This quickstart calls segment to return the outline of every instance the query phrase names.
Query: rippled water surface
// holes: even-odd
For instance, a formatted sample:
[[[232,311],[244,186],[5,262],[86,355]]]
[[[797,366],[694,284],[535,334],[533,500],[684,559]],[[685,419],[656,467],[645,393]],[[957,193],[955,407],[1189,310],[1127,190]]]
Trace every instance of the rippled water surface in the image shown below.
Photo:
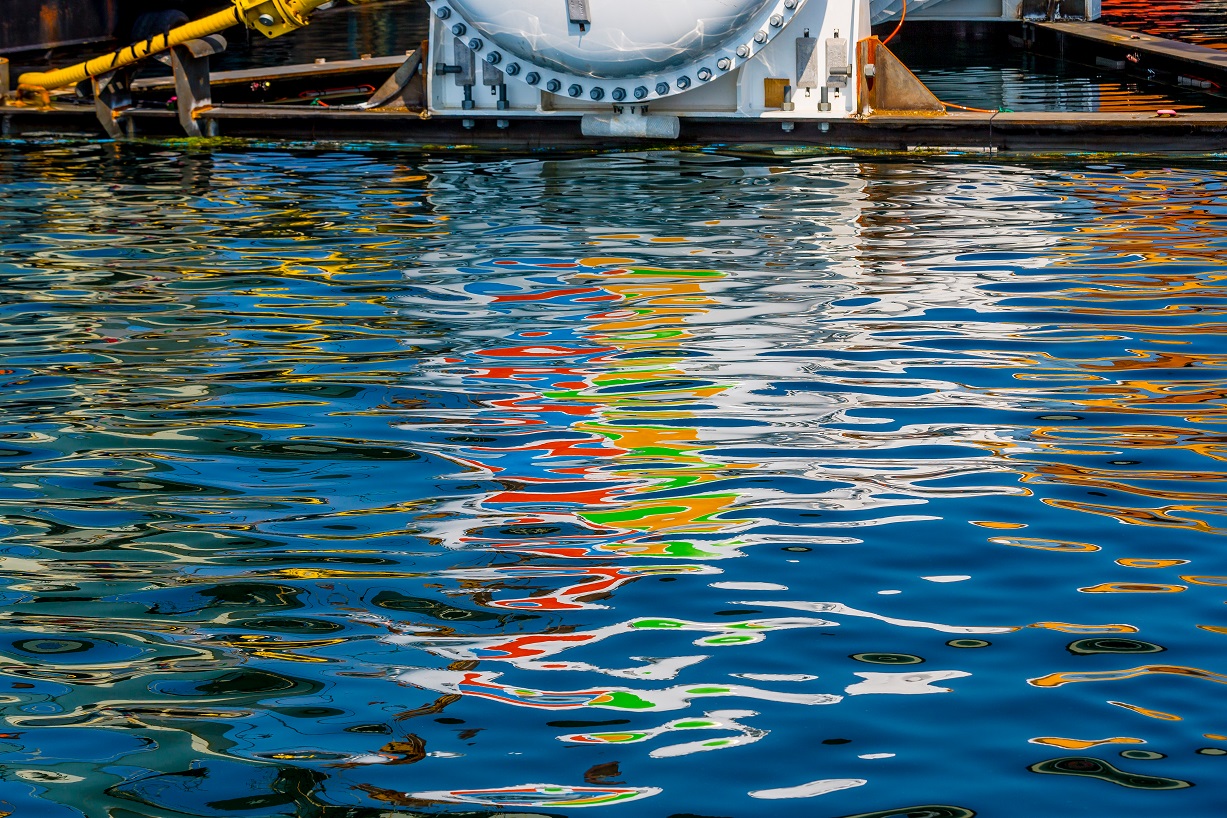
[[[665,153],[546,160],[153,146],[0,146],[3,634],[0,812],[51,818],[484,815],[750,816],[891,817],[1220,815],[1227,796],[1227,572],[1222,555],[1227,489],[1227,165],[776,159]]]

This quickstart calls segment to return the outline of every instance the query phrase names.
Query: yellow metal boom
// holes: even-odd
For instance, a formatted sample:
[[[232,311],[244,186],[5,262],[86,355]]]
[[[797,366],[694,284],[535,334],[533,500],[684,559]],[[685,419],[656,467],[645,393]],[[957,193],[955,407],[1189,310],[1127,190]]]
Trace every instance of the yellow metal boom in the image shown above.
[[[178,27],[115,51],[69,67],[45,72],[31,72],[19,76],[19,87],[26,89],[50,90],[70,85],[137,62],[150,56],[195,39],[218,33],[239,23],[272,38],[306,25],[312,12],[331,0],[232,0],[233,7]],[[348,0],[352,3],[365,0]]]

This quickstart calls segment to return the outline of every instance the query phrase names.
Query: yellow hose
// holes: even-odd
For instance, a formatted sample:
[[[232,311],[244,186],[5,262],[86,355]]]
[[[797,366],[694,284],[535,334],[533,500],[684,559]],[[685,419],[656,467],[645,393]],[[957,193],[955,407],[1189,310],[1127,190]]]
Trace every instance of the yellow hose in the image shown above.
[[[19,85],[49,90],[75,84],[91,77],[130,65],[148,57],[189,41],[218,33],[237,24],[245,25],[273,37],[306,24],[308,15],[329,0],[233,0],[234,7],[172,29],[168,32],[130,45],[113,52],[66,68],[43,72],[31,72],[19,76]]]
[[[244,20],[237,6],[171,30],[166,34],[136,43],[113,52],[66,68],[45,72],[32,72],[21,75],[19,85],[36,86],[49,90],[75,84],[94,76],[135,63],[147,57],[188,41],[220,32]]]

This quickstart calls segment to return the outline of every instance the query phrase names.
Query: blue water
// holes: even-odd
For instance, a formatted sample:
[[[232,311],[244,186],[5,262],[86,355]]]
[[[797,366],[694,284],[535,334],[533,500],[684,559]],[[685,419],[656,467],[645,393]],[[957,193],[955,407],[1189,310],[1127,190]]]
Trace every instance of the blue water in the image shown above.
[[[153,145],[0,145],[3,600],[0,812],[43,818],[491,815],[725,816],[1027,817],[1220,816],[1227,799],[1227,575],[1222,554],[1227,444],[1227,166],[1215,160],[965,160],[648,153],[556,159]]]

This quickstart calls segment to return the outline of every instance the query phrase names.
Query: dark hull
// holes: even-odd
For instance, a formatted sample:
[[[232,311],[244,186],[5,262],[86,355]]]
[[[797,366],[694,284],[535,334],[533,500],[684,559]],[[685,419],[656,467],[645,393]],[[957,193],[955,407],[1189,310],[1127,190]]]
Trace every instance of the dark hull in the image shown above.
[[[0,16],[0,54],[13,53],[107,40],[115,36],[120,17],[119,0],[5,0],[4,14]]]
[[[114,39],[125,43],[130,41],[134,24],[141,15],[177,10],[192,18],[228,6],[227,0],[0,0],[0,54],[28,52]],[[154,23],[158,30],[163,23]]]

